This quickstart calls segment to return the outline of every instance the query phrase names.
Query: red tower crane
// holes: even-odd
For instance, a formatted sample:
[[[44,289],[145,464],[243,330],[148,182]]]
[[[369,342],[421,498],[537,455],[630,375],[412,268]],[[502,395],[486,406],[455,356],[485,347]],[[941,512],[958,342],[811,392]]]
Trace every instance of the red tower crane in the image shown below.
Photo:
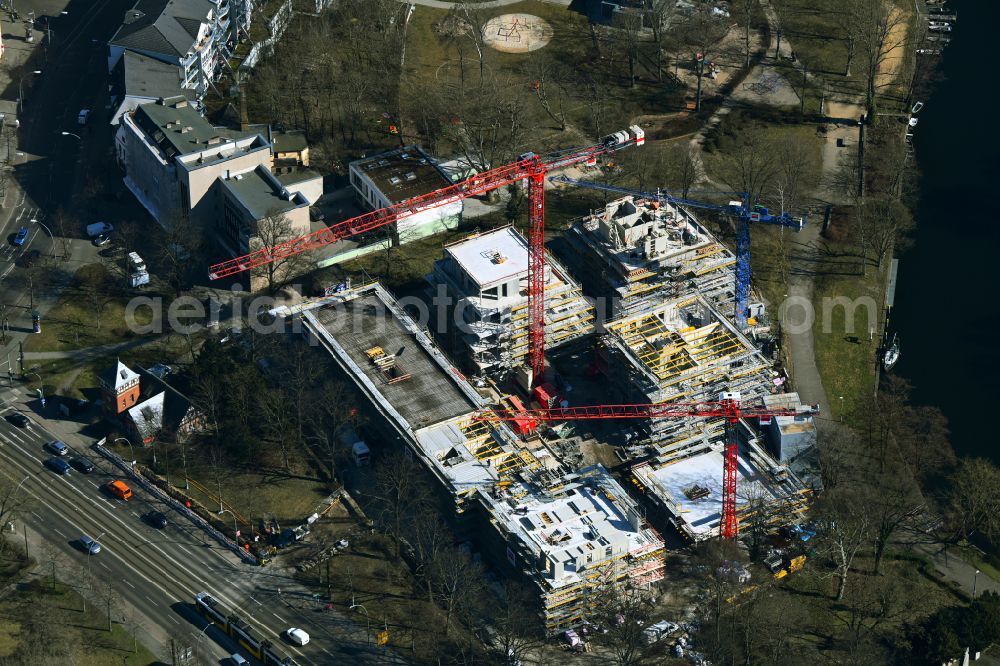
[[[814,406],[802,411],[796,409],[743,406],[738,393],[722,393],[718,401],[691,403],[628,404],[572,407],[530,410],[495,409],[482,411],[473,416],[474,420],[491,422],[521,419],[532,419],[538,421],[675,418],[687,417],[722,418],[726,420],[726,438],[723,475],[723,496],[720,535],[726,539],[734,539],[739,531],[736,510],[736,486],[738,455],[738,447],[734,426],[742,418],[813,415],[818,414],[818,407]]]
[[[527,179],[529,191],[529,272],[528,289],[529,311],[529,366],[532,371],[532,383],[540,381],[544,374],[544,299],[545,267],[544,238],[544,182],[546,172],[581,163],[595,164],[598,157],[632,145],[641,146],[644,142],[644,131],[635,125],[604,138],[600,143],[588,147],[571,149],[540,156],[530,153],[523,154],[516,162],[477,174],[459,183],[380,209],[347,220],[269,248],[262,248],[249,254],[212,265],[208,276],[213,280],[229,276],[388,225],[418,213],[495,190],[509,184]]]

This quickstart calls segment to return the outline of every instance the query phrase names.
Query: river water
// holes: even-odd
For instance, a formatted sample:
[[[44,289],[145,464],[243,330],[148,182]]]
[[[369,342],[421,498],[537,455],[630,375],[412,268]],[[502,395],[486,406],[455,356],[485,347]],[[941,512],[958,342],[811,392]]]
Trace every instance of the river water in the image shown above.
[[[938,66],[945,79],[936,86],[920,114],[914,137],[917,162],[922,170],[915,245],[901,257],[896,304],[891,320],[900,337],[902,354],[895,371],[915,384],[914,402],[939,406],[949,419],[953,446],[959,455],[988,457],[1000,464],[997,426],[990,419],[999,408],[991,404],[1000,385],[1000,313],[997,305],[1000,295],[1000,112],[991,55],[1000,25],[1000,2],[975,0],[950,2],[959,17]]]

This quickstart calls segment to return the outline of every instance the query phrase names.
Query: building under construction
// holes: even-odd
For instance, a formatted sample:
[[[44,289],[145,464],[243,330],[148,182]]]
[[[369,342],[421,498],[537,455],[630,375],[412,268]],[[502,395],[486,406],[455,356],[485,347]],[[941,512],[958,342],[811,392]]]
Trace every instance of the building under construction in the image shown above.
[[[503,423],[484,423],[472,417],[486,402],[383,288],[375,283],[275,312],[300,320],[308,338],[328,352],[453,499],[460,529],[476,541],[498,569],[517,572],[538,590],[540,620],[550,634],[577,624],[587,616],[587,605],[595,586],[626,580],[644,586],[664,576],[664,544],[659,534],[645,523],[637,505],[601,465],[570,471],[539,438],[523,441]]]
[[[570,251],[566,260],[580,277],[588,293],[606,301],[603,311],[610,319],[649,311],[664,300],[687,294],[699,294],[721,311],[729,311],[734,301],[734,277],[735,255],[712,236],[690,212],[665,202],[629,196],[608,203],[605,207],[574,223],[565,235]]]
[[[626,403],[659,403],[713,401],[723,392],[737,392],[746,403],[758,403],[779,389],[782,380],[759,350],[734,324],[698,295],[670,300],[642,313],[629,316],[608,323],[600,344],[598,364],[617,400]],[[681,533],[695,540],[717,535],[721,516],[723,459],[722,452],[726,439],[724,419],[654,419],[637,424],[635,440],[625,448],[625,457],[644,461],[633,469],[633,478],[654,504],[662,508]],[[741,443],[738,477],[739,492],[772,497],[792,514],[804,509],[803,484],[787,467],[782,467],[758,442],[754,430],[741,421],[736,431]]]
[[[427,278],[434,290],[443,290],[451,305],[445,317],[432,317],[431,324],[461,362],[473,373],[498,375],[523,365],[528,351],[529,328],[528,307],[528,277],[529,257],[527,240],[512,227],[505,227],[478,234],[444,247],[444,257],[435,263],[433,271]],[[565,268],[547,253],[545,283],[545,324],[546,348],[552,349],[594,332],[594,308]]]

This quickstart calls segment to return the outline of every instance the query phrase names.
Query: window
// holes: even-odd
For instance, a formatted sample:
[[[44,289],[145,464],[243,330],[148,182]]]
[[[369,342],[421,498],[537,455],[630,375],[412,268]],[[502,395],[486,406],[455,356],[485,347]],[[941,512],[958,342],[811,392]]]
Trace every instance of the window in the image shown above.
[[[485,300],[498,300],[498,288],[494,287],[489,289],[481,291],[481,297]]]

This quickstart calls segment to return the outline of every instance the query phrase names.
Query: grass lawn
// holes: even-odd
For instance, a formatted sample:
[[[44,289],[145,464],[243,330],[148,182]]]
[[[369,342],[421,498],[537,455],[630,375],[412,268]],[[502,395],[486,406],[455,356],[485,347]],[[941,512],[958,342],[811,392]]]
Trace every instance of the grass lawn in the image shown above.
[[[330,563],[330,577],[327,581],[325,566],[318,566],[300,576],[303,582],[332,601],[335,607],[347,607],[353,601],[364,606],[372,620],[372,630],[376,632],[388,624],[391,648],[405,658],[412,659],[417,663],[433,663],[442,648],[442,634],[445,624],[445,613],[440,606],[428,600],[427,591],[419,585],[402,561],[394,561],[392,541],[383,534],[352,536],[350,550],[332,559]],[[470,644],[475,640],[459,625],[463,618],[453,618],[450,639]],[[365,627],[359,616],[360,626]]]
[[[816,362],[827,393],[833,418],[847,417],[874,391],[876,355],[883,323],[884,285],[889,262],[885,262],[880,273],[870,266],[865,276],[828,274],[815,277],[813,300],[816,318],[813,330]],[[848,317],[848,307],[843,307],[842,302],[854,304],[853,318]]]
[[[863,625],[871,622],[877,603],[875,598],[884,603],[884,620],[880,623],[871,623],[875,640],[880,636],[897,636],[905,624],[917,623],[941,607],[955,604],[958,599],[947,583],[939,580],[933,573],[933,569],[908,554],[897,557],[890,551],[883,562],[881,575],[871,575],[872,560],[866,555],[856,559],[849,575],[847,593],[842,603],[834,600],[836,581],[822,565],[809,560],[800,575],[794,574],[777,587],[789,612],[802,612],[807,619],[796,634],[788,636],[792,643],[807,643],[827,654],[828,660],[834,663],[839,662],[849,641],[852,612],[857,612],[854,621],[864,618]],[[862,630],[859,635],[866,635],[868,630]]]
[[[470,223],[481,223],[483,218],[478,218],[463,225],[460,230],[448,231],[417,240],[412,241],[386,251],[380,251],[325,269],[331,280],[349,276],[355,284],[367,282],[369,278],[378,280],[399,297],[417,294],[427,287],[424,276],[430,273],[434,262],[442,257],[444,246],[468,236],[475,231],[476,226]]]
[[[111,633],[107,631],[107,615],[92,603],[87,603],[87,612],[82,612],[82,599],[75,591],[58,582],[52,591],[47,582],[22,586],[0,600],[0,660],[7,661],[15,652],[24,640],[33,640],[31,630],[23,625],[26,618],[26,608],[30,606],[30,613],[35,617],[41,617],[58,632],[59,643],[68,649],[68,658],[66,662],[83,666],[105,666],[109,664],[144,665],[157,662],[156,656],[141,644],[134,644],[130,627],[114,622]],[[120,620],[121,612],[112,607],[112,614]]]
[[[773,0],[772,4],[778,15],[782,31],[782,40],[791,44],[797,58],[804,62],[810,71],[830,79],[838,79],[844,84],[860,86],[859,82],[844,78],[848,56],[848,41],[843,38],[844,30],[839,24],[844,4],[839,0]]]
[[[529,59],[543,56],[565,63],[573,63],[578,73],[587,72],[603,87],[610,101],[601,125],[602,134],[624,127],[640,115],[677,109],[684,91],[666,82],[656,82],[651,72],[641,67],[637,70],[641,80],[632,88],[625,86],[627,66],[624,62],[594,61],[592,57],[592,39],[585,15],[551,3],[528,0],[508,6],[482,9],[483,20],[507,13],[526,13],[545,19],[553,29],[552,41],[540,50],[527,54],[504,53],[488,48],[485,61],[495,76],[510,77],[511,86],[527,86],[528,76],[522,68]],[[434,29],[448,11],[418,6],[411,18],[407,31],[405,75],[417,82],[458,82],[460,75],[458,50]],[[582,82],[570,85],[575,95],[565,103],[569,130],[560,133],[538,104],[528,100],[529,127],[535,127],[529,138],[535,151],[562,145],[578,145],[587,139],[579,133],[588,122],[590,112],[587,101],[578,97],[585,92]],[[464,47],[466,70],[474,70],[474,76],[478,77],[478,56],[471,47]],[[601,53],[606,57],[610,55],[610,45],[604,42]],[[616,74],[609,78],[608,70]]]
[[[126,324],[125,311],[129,298],[101,296],[98,308],[85,285],[94,280],[104,280],[107,276],[107,268],[98,264],[91,264],[80,268],[55,305],[42,317],[42,332],[27,339],[24,346],[25,351],[66,351],[126,341],[136,336]],[[149,308],[140,308],[134,314],[135,323],[146,326],[153,320]],[[106,284],[102,286],[101,294],[112,293]]]
[[[984,574],[988,576],[995,581],[1000,582],[1000,569],[994,564],[984,558],[982,553],[979,549],[969,546],[957,546],[956,550],[960,557],[977,568]]]

